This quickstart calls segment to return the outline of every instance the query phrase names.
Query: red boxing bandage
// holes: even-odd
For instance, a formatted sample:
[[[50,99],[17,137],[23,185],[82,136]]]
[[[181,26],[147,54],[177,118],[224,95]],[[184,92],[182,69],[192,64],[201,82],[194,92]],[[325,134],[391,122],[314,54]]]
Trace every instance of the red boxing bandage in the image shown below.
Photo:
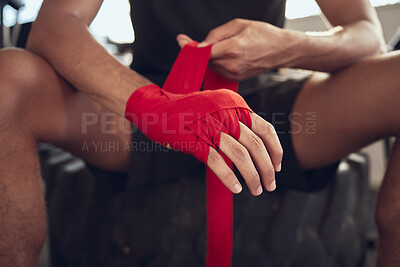
[[[188,154],[192,154],[205,164],[209,151],[209,146],[213,147],[218,150],[220,137],[220,132],[224,132],[238,139],[240,133],[239,122],[239,118],[248,122],[248,107],[242,97],[232,91],[225,89],[210,91],[196,92],[188,94],[174,94],[161,89],[157,85],[152,84],[136,90],[127,102],[126,117],[132,121],[149,139],[165,146],[169,145],[172,149],[181,151]]]
[[[183,48],[178,56],[162,89],[153,84],[139,88],[132,94],[127,103],[125,116],[143,132],[147,137],[153,141],[194,156],[206,164],[210,146],[219,151],[220,136],[222,131],[236,139],[240,136],[239,120],[251,129],[250,109],[242,97],[236,93],[237,84],[224,78],[207,68],[211,47],[197,48],[197,43],[193,42]],[[219,179],[211,170],[207,169],[207,216],[208,233],[206,262],[208,267],[227,267],[231,265],[233,218],[232,195]],[[233,164],[220,152],[231,169]],[[202,83],[204,77],[204,91],[199,91]]]
[[[172,149],[196,156],[199,161],[206,163],[210,145],[218,151],[220,138],[220,132],[226,133],[238,140],[240,133],[239,120],[247,125],[251,124],[248,105],[240,95],[230,90],[225,89],[211,90],[209,89],[226,88],[236,84],[225,79],[208,69],[204,83],[205,91],[199,91],[206,69],[211,47],[199,48],[189,45],[183,48],[176,61],[162,89],[153,84],[139,88],[132,94],[127,103],[125,116],[134,124],[150,139],[165,146],[169,145]]]

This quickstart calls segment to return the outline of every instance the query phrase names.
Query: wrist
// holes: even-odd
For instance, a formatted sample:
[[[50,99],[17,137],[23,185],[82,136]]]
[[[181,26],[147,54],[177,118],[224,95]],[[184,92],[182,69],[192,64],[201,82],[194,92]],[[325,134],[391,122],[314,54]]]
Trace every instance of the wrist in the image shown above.
[[[140,87],[135,90],[128,99],[126,103],[125,112],[125,117],[135,125],[138,126],[139,121],[137,116],[139,112],[143,105],[147,106],[146,105],[148,101],[145,101],[152,98],[157,98],[157,96],[161,96],[162,92],[161,88],[155,84],[154,83],[150,83]],[[139,106],[139,111],[138,109]]]
[[[302,65],[302,63],[310,54],[310,44],[312,41],[308,35],[303,32],[292,30],[283,30],[285,33],[285,39],[287,43],[285,51],[288,55],[288,59],[286,63],[285,63],[280,67],[291,68],[297,68]]]
[[[338,51],[339,47],[343,47],[342,43],[345,42],[345,38],[342,33],[344,28],[340,26],[337,26],[327,31],[317,32],[300,32],[298,33],[304,36],[301,39],[302,41],[298,43],[298,57],[291,63],[289,67],[294,68],[302,68],[311,70],[328,71],[330,70],[330,68],[335,66],[335,62],[338,55],[342,55]],[[318,65],[318,68],[314,67]]]

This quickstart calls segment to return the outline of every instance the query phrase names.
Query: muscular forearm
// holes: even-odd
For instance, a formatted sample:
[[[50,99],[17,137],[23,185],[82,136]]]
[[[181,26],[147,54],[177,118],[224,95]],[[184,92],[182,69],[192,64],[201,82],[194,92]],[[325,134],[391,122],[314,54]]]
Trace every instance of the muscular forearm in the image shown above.
[[[330,15],[330,22],[336,26],[327,32],[307,33],[286,29],[282,29],[265,22],[241,19],[235,19],[212,30],[199,46],[214,44],[211,53],[211,67],[217,72],[229,79],[239,81],[247,79],[268,71],[279,68],[301,68],[311,70],[327,72],[335,72],[366,57],[380,53],[384,50],[384,45],[382,33],[378,19],[368,3],[358,4],[366,9],[358,15],[353,12],[342,14],[341,9],[336,7],[326,12]],[[177,40],[181,47],[192,40],[188,35],[178,35]],[[324,0],[329,2],[331,9],[335,2],[329,0]]]
[[[55,69],[62,76],[76,88],[84,92],[109,109],[116,112],[121,115],[125,113],[124,112],[126,101],[135,89],[150,83],[148,80],[129,69],[123,66],[108,53],[90,34],[88,30],[88,26],[78,17],[72,14],[55,12],[50,12],[52,11],[47,9],[45,13],[39,15],[37,20],[34,25],[28,41],[28,49],[44,57]]]
[[[383,52],[385,48],[381,32],[375,24],[365,20],[363,20],[347,25],[334,27],[330,30],[325,32],[312,32],[302,33],[296,32],[288,33],[296,36],[297,40],[296,45],[290,47],[298,52],[292,52],[298,56],[292,61],[288,63],[286,67],[291,67],[330,72],[336,71],[365,57],[377,54]]]

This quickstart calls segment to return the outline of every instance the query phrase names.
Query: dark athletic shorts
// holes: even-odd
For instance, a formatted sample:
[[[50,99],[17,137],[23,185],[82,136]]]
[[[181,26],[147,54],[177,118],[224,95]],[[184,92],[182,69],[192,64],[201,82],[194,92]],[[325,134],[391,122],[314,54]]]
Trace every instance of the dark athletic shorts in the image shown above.
[[[290,189],[307,192],[313,192],[322,190],[332,181],[339,162],[317,169],[305,171],[300,168],[294,150],[291,138],[292,134],[297,134],[301,131],[311,135],[316,134],[316,112],[312,110],[308,111],[304,114],[297,113],[292,111],[293,106],[297,96],[304,83],[307,81],[308,77],[298,78],[290,78],[274,73],[269,73],[245,82],[241,84],[239,91],[251,108],[267,121],[273,124],[280,140],[284,153],[282,165],[282,171],[276,174],[277,188],[286,189]],[[301,116],[306,117],[307,125],[294,125],[292,130],[290,120],[296,116]]]
[[[132,250],[137,266],[179,266],[204,267],[204,258],[206,246],[205,167],[192,156],[164,148],[150,141],[139,131],[134,132],[131,150],[132,160],[129,173],[129,178],[122,193],[124,201],[115,207],[116,214],[120,214],[118,223],[121,230],[128,240],[132,240]],[[305,171],[300,169],[292,146],[289,122],[293,104],[299,91],[306,79],[288,79],[275,74],[267,74],[241,84],[239,91],[253,110],[274,124],[284,150],[282,171],[276,175],[277,191],[272,193],[266,192],[255,198],[249,192],[243,180],[244,190],[239,194],[234,196],[234,233],[233,266],[270,266],[271,257],[270,253],[277,253],[273,247],[267,247],[267,241],[274,236],[268,230],[271,216],[284,216],[276,213],[280,208],[276,201],[279,194],[288,189],[310,192],[321,190],[327,186],[333,179],[338,163],[317,170]],[[153,82],[163,84],[154,77],[150,77]]]

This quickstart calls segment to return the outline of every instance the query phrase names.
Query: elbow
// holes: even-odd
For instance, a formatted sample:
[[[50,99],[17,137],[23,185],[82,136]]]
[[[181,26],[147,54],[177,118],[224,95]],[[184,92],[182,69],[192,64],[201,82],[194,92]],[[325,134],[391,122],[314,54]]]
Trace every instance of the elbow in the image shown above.
[[[369,52],[369,56],[372,56],[382,54],[387,52],[387,47],[383,36],[383,32],[381,26],[379,22],[367,21],[366,20],[367,29],[369,33],[367,38],[369,38],[370,47]]]
[[[377,34],[377,35],[372,46],[371,51],[371,55],[379,55],[388,52],[388,48],[385,42],[382,34],[378,33]]]
[[[383,38],[382,39],[376,46],[375,53],[375,55],[378,55],[388,52],[388,47],[385,42]]]
[[[27,41],[26,49],[39,55],[46,54],[47,48],[59,44],[65,32],[71,29],[71,27],[65,25],[77,25],[76,22],[82,25],[86,25],[82,19],[76,15],[71,13],[65,12],[59,12],[59,10],[53,10],[49,9],[44,13],[39,13],[39,16],[33,24]]]
[[[43,41],[46,41],[45,38],[40,38],[46,34],[42,33],[46,30],[42,23],[41,23],[39,19],[32,24],[32,27],[29,34],[26,45],[26,49],[30,51],[38,54],[40,53],[39,49],[43,46]]]
[[[60,13],[50,7],[42,6],[36,19],[33,23],[28,37],[26,45],[26,49],[32,52],[39,54],[41,49],[46,46],[46,44],[51,36],[51,26],[58,23],[54,18],[58,18],[51,14],[57,14],[61,17]]]

